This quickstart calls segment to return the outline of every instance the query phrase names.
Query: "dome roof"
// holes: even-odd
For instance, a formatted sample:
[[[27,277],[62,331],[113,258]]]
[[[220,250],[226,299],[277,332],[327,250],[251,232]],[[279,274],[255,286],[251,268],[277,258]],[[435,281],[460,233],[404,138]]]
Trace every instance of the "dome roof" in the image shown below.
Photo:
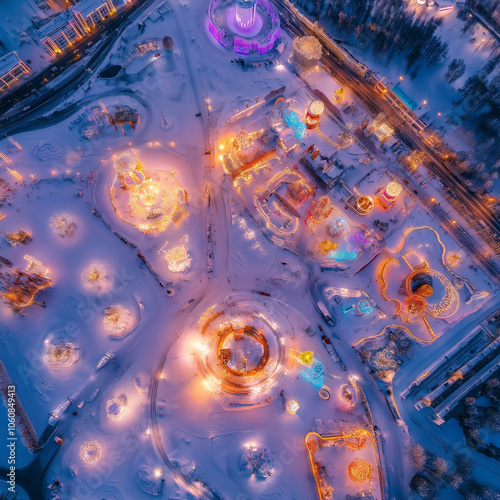
[[[169,36],[165,36],[162,40],[163,47],[167,50],[172,50],[174,43],[173,39]]]

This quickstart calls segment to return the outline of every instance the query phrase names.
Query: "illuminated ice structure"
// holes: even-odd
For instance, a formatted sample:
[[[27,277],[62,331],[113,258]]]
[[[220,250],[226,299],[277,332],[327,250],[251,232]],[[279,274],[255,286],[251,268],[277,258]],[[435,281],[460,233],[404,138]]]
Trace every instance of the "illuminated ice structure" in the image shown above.
[[[324,374],[323,365],[320,361],[313,357],[313,351],[307,351],[299,352],[293,349],[290,350],[290,355],[298,361],[305,368],[300,373],[303,378],[319,389],[323,387],[324,383]]]
[[[203,344],[197,344],[196,358],[202,373],[205,384],[209,390],[229,395],[233,401],[238,395],[248,401],[264,397],[270,390],[279,391],[277,385],[286,370],[287,358],[286,341],[279,329],[278,322],[285,320],[275,310],[272,318],[250,310],[255,304],[249,300],[246,302],[240,301],[229,304],[224,303],[210,308],[203,314],[198,325],[203,339]]]
[[[126,409],[127,405],[127,400],[126,396],[122,394],[119,397],[108,400],[106,406],[106,413],[107,417],[111,420],[118,420],[122,419]]]
[[[106,332],[112,338],[121,338],[130,333],[137,323],[137,318],[132,311],[118,304],[107,307],[105,310],[103,317],[103,327]]]
[[[51,229],[53,233],[62,237],[69,236],[73,235],[74,230],[76,226],[74,219],[70,214],[65,213],[61,213],[51,217],[49,223]]]
[[[108,273],[106,269],[102,264],[98,262],[93,262],[82,271],[81,276],[82,283],[85,288],[91,290],[97,290],[99,291],[104,288],[108,280]]]
[[[373,312],[375,304],[374,301],[368,298],[363,298],[356,303],[349,306],[343,308],[343,312],[346,314],[352,311],[358,316],[368,316]]]
[[[342,217],[336,217],[329,220],[326,231],[329,236],[334,237],[339,235],[348,227],[348,223],[346,219]]]
[[[92,441],[88,441],[83,444],[80,449],[80,456],[83,461],[88,464],[93,464],[99,461],[102,455],[102,449],[100,445],[97,441],[93,440]]]
[[[79,347],[76,343],[71,341],[62,333],[58,334],[50,335],[46,338],[44,343],[45,347],[45,351],[44,355],[47,366],[51,369],[59,369],[68,367],[76,363],[79,359]]]
[[[391,181],[385,188],[379,196],[378,194],[378,198],[382,206],[387,209],[393,206],[397,199],[397,197],[401,194],[402,190],[402,186],[399,182]]]
[[[185,245],[181,245],[170,249],[165,252],[165,258],[169,271],[179,273],[184,272],[189,270],[192,260],[187,251]]]
[[[187,193],[178,186],[174,171],[160,170],[146,171],[138,157],[134,151],[126,151],[115,158],[113,164],[116,174],[110,193],[113,204],[117,213],[123,220],[132,224],[145,233],[164,231],[171,223],[178,224],[188,212],[184,207],[187,203]]]
[[[252,52],[263,54],[271,50],[280,32],[280,23],[278,14],[269,0],[211,0],[208,9],[208,26],[209,30],[216,40],[225,48],[233,48],[234,52],[241,54],[248,54]]]
[[[256,0],[236,0],[236,11],[235,18],[237,26],[243,29],[248,29],[254,26],[256,21]]]

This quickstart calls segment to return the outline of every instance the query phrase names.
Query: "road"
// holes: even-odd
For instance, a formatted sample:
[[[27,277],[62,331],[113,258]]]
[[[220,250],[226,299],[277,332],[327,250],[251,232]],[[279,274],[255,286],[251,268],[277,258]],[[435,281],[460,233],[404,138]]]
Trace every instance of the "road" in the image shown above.
[[[368,83],[336,60],[328,47],[332,45],[332,41],[320,30],[311,29],[307,23],[297,17],[296,13],[285,0],[276,0],[276,4],[281,8],[283,26],[294,36],[315,35],[327,50],[323,53],[322,62],[324,66],[344,87],[348,88],[375,113],[384,113],[388,118],[396,131],[396,136],[412,150],[423,151],[426,155],[425,165],[432,174],[439,178],[443,185],[451,190],[454,195],[470,213],[474,215],[477,220],[483,220],[493,233],[500,236],[500,222],[489,209],[475,195],[464,183],[463,179],[441,160],[436,153],[415,130],[410,123],[406,122],[395,110],[387,100]],[[458,235],[454,228],[452,234],[460,243],[488,272],[496,282],[500,284],[500,267],[487,254],[477,240],[461,232]]]

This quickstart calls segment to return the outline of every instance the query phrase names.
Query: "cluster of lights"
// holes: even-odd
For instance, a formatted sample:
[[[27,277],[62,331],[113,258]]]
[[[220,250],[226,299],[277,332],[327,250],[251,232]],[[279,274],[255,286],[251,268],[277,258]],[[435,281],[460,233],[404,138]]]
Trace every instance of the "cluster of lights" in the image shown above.
[[[382,371],[389,370],[393,370],[397,368],[397,362],[394,357],[393,352],[386,348],[385,349],[379,350],[374,353],[371,359],[373,366],[378,370]]]
[[[78,349],[73,343],[65,342],[61,342],[57,344],[47,343],[45,351],[45,357],[47,364],[50,368],[60,368],[69,366],[75,363],[78,359]]]
[[[80,449],[80,456],[83,461],[88,464],[92,464],[97,463],[100,459],[102,455],[102,449],[99,443],[95,440],[85,442]]]
[[[125,330],[130,319],[132,315],[131,311],[124,307],[119,304],[106,308],[104,313],[103,320],[103,326],[105,331],[115,336],[122,334]]]
[[[96,262],[91,264],[84,269],[81,274],[81,279],[83,284],[85,288],[93,290],[100,290],[108,280],[108,273],[105,267],[100,263]]]
[[[76,226],[73,216],[69,214],[65,213],[54,215],[54,216],[50,218],[49,223],[51,229],[53,233],[62,237],[69,235],[73,235],[74,230]]]
[[[295,414],[296,414],[300,407],[299,403],[294,399],[288,399],[286,403],[286,408],[289,413],[294,415]]]
[[[366,433],[359,433],[348,437],[344,439],[344,445],[348,450],[353,451],[359,451],[365,448],[367,444],[368,437]]]
[[[184,245],[180,245],[169,250],[165,252],[165,258],[169,271],[174,272],[184,272],[188,270],[191,264],[192,259],[189,255],[185,246]]]
[[[371,479],[373,475],[373,468],[371,464],[367,460],[363,459],[356,459],[348,464],[347,472],[350,479],[355,482],[360,483],[365,482]]]

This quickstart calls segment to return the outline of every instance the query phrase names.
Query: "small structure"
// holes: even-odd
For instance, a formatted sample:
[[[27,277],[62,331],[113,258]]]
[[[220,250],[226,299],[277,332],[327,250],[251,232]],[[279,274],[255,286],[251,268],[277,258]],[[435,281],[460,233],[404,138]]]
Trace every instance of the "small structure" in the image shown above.
[[[4,91],[25,75],[30,73],[30,67],[20,59],[16,52],[11,52],[0,58],[0,92]]]
[[[296,37],[292,44],[292,50],[291,59],[294,64],[301,74],[306,75],[315,70],[322,55],[322,46],[315,36],[304,36],[302,37]]]
[[[332,237],[336,237],[348,228],[348,223],[346,219],[342,217],[333,217],[328,223],[326,230],[327,234]]]
[[[137,111],[128,106],[115,106],[114,112],[108,114],[109,123],[115,127],[116,130],[119,126],[122,130],[126,136],[128,128],[135,129],[140,121],[140,117]]]
[[[378,198],[382,206],[387,209],[391,207],[396,201],[397,197],[401,194],[402,190],[402,186],[399,182],[395,181],[391,181],[385,188],[382,193],[378,197]]]
[[[75,343],[63,340],[57,337],[47,338],[45,342],[45,358],[47,365],[50,369],[59,369],[68,367],[76,363],[79,359],[79,348]]]
[[[300,407],[299,403],[294,399],[288,399],[286,403],[286,408],[288,412],[292,414],[296,414]]]
[[[136,54],[139,56],[143,56],[149,52],[153,51],[158,50],[158,42],[156,41],[149,41],[140,44],[136,46]]]

